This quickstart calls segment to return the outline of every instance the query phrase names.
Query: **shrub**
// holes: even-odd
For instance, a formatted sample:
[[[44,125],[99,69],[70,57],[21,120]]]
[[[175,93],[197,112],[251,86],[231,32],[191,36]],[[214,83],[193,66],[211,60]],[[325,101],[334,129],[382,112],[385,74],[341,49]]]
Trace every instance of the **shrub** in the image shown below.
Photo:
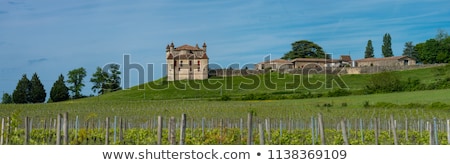
[[[231,99],[231,97],[227,95],[222,95],[220,100],[223,101],[230,101]]]
[[[341,89],[336,89],[338,90],[330,91],[328,93],[328,97],[333,97],[346,96],[351,95],[351,92],[349,90]]]

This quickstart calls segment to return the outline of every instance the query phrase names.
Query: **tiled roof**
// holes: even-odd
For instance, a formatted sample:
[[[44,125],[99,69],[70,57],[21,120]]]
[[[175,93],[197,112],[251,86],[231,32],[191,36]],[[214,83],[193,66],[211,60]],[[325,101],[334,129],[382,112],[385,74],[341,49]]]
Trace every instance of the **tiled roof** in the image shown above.
[[[352,61],[351,58],[351,56],[347,55],[341,55],[340,60],[345,61],[343,62],[348,62]]]
[[[192,46],[185,44],[187,45],[178,46],[180,47],[175,48],[175,50],[203,50],[196,47]]]
[[[287,60],[281,59],[277,59],[269,61],[261,62],[258,64],[270,63],[285,64],[291,64],[293,63]]]
[[[392,56],[392,57],[376,58],[368,58],[357,60],[355,61],[362,62],[378,61],[393,60],[399,60],[403,58],[410,58],[407,56]]]
[[[337,60],[330,59],[318,58],[295,58],[297,59],[293,59],[292,62],[337,62]]]

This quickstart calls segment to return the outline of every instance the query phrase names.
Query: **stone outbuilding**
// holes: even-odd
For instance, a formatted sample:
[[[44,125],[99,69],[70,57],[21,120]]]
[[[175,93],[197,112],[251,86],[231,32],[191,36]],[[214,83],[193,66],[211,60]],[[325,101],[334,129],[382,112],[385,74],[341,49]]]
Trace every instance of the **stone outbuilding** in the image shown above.
[[[287,60],[281,59],[276,59],[269,61],[261,62],[255,65],[255,69],[258,70],[263,70],[268,69],[275,70],[288,69],[292,69],[294,68],[294,64],[291,62]]]
[[[416,65],[416,60],[413,58],[406,56],[391,56],[393,57],[375,58],[368,58],[357,60],[356,59],[356,64],[358,67],[375,66],[399,66]]]

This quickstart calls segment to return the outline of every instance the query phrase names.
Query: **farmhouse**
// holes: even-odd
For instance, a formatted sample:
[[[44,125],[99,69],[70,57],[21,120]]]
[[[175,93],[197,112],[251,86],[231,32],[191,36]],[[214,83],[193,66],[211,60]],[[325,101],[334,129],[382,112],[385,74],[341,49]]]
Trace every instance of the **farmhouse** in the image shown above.
[[[275,70],[286,69],[290,69],[294,68],[294,64],[291,62],[287,60],[281,59],[277,59],[269,61],[261,62],[255,65],[256,70],[261,70],[268,69]]]
[[[368,58],[357,60],[356,59],[356,64],[358,67],[375,66],[399,66],[416,65],[416,60],[410,57],[406,56],[392,56],[394,57],[376,58]]]
[[[330,59],[320,58],[296,58],[291,61],[293,64],[295,69],[296,68],[306,68],[323,67],[334,67],[339,66],[339,60]]]
[[[187,45],[183,45],[176,48],[172,42],[170,45],[167,45],[166,50],[167,76],[167,81],[184,80],[182,79],[202,80],[208,78],[208,63],[209,59],[206,53],[206,49],[207,47],[205,42],[201,49],[197,44],[194,46]]]

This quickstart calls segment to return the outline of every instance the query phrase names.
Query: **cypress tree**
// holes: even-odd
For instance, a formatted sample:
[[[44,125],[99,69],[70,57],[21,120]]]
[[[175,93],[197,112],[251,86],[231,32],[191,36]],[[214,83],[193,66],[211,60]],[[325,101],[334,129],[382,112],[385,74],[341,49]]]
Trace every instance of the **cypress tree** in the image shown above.
[[[39,78],[37,74],[38,73],[34,73],[30,82],[31,84],[30,96],[28,97],[30,98],[29,102],[34,103],[40,103],[44,102],[46,97],[46,93],[44,87]]]
[[[365,58],[373,58],[374,56],[374,50],[372,45],[372,41],[370,40],[368,40],[365,53]]]
[[[69,89],[65,84],[64,80],[64,76],[61,74],[58,79],[53,85],[50,92],[50,98],[52,102],[56,102],[68,100],[69,98]]]
[[[391,37],[389,33],[386,33],[383,38],[382,53],[384,57],[391,57],[393,56],[393,52],[391,46]]]
[[[30,92],[31,84],[29,80],[26,75],[27,74],[23,74],[21,79],[19,80],[15,90],[13,92],[12,96],[13,102],[19,104],[28,103],[30,99],[29,96],[30,96]]]

